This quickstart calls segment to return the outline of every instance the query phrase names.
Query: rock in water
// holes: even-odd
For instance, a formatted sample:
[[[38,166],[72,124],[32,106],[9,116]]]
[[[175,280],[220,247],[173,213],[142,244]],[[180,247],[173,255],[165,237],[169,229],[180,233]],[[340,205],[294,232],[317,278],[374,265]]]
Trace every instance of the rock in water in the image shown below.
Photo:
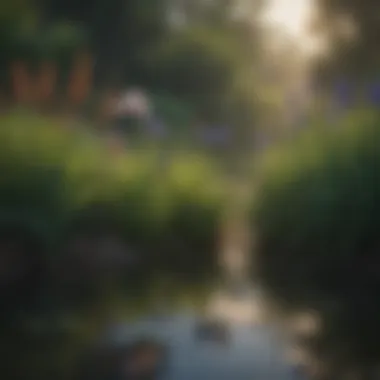
[[[203,320],[195,326],[195,334],[197,339],[202,341],[206,341],[218,343],[226,345],[230,342],[231,337],[230,336],[230,332],[226,323],[218,320]]]
[[[121,358],[120,365],[121,379],[126,380],[156,380],[160,375],[166,371],[168,356],[168,348],[159,342],[149,339],[143,339],[145,340],[140,340],[133,343],[126,348]]]
[[[131,343],[120,346],[110,345],[111,346],[104,345],[88,352],[79,364],[76,379],[83,380],[156,380],[166,371],[168,359],[168,348],[163,344],[152,339],[140,339]]]

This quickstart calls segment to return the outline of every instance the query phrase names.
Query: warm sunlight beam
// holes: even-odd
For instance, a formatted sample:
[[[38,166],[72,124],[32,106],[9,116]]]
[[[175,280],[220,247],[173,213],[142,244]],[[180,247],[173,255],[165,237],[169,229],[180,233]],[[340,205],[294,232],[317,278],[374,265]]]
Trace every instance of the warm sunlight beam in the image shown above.
[[[308,32],[308,25],[314,9],[314,0],[268,0],[268,5],[267,9],[264,13],[264,22],[271,27],[276,28],[279,33],[285,34],[292,38],[302,50],[309,51],[313,49],[314,42],[309,33]]]
[[[267,20],[272,23],[285,30],[294,36],[302,36],[305,32],[305,24],[310,14],[311,8],[311,0],[268,0],[269,4],[266,13]]]

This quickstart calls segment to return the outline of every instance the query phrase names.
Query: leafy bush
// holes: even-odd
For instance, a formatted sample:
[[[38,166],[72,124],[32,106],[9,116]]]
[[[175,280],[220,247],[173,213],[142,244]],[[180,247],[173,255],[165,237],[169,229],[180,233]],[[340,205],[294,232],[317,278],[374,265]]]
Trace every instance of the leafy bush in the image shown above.
[[[378,229],[380,225],[379,203],[380,199],[380,155],[378,147],[380,141],[379,114],[370,112],[359,112],[348,116],[340,125],[319,125],[291,144],[275,149],[267,155],[261,168],[262,183],[254,201],[253,216],[258,242],[257,262],[259,276],[282,304],[291,310],[304,309],[317,309],[324,319],[324,329],[314,346],[314,353],[339,352],[339,359],[333,359],[348,368],[374,362],[380,353],[376,345],[378,328],[376,321],[380,315],[380,306],[377,295],[380,289],[379,275]]]
[[[146,151],[129,151],[116,156],[106,149],[104,142],[91,135],[87,135],[81,131],[71,131],[61,123],[31,115],[14,114],[2,118],[0,133],[0,165],[2,172],[0,183],[0,208],[5,219],[11,215],[22,218],[27,214],[30,221],[44,227],[47,238],[54,242],[72,221],[95,206],[100,205],[117,219],[126,240],[139,251],[148,269],[177,272],[172,260],[174,255],[178,265],[186,261],[189,265],[183,268],[195,275],[203,265],[206,270],[211,270],[211,258],[215,245],[214,234],[222,208],[223,197],[222,186],[217,170],[200,157],[182,153],[173,153],[165,167],[160,167],[160,152]]]
[[[239,103],[236,98],[236,76],[242,72],[246,73],[244,64],[245,60],[244,51],[238,39],[229,31],[216,30],[211,27],[197,27],[195,28],[186,28],[182,31],[170,36],[149,53],[146,59],[152,69],[156,70],[157,74],[155,82],[158,88],[164,88],[175,97],[187,104],[191,104],[198,116],[208,121],[213,122],[226,119],[226,106],[231,104],[231,98]]]
[[[155,106],[155,111],[158,116],[171,130],[171,134],[182,135],[190,128],[194,125],[195,118],[194,113],[190,106],[185,103],[181,102],[176,99],[166,95],[160,94],[152,97],[153,103]]]

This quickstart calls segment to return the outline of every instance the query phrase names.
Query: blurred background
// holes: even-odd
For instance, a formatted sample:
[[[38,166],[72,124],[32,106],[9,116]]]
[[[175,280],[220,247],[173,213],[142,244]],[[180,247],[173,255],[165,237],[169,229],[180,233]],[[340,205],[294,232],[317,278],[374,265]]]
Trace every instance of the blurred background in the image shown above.
[[[379,317],[380,269],[377,202],[380,197],[380,114],[380,56],[378,52],[380,8],[376,1],[324,0],[3,0],[0,5],[0,365],[1,379],[71,380],[204,379],[353,379],[374,380],[380,378]],[[168,367],[146,374],[141,371],[164,358],[162,346],[168,354]],[[216,341],[223,349],[203,346],[207,340]]]

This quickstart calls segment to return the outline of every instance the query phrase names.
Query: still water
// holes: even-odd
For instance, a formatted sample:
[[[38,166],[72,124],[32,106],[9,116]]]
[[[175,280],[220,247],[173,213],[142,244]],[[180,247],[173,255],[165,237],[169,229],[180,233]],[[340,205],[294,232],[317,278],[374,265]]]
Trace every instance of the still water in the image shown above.
[[[156,315],[144,318],[137,322],[126,324],[113,329],[108,338],[115,342],[122,343],[142,337],[154,337],[168,345],[170,352],[170,363],[167,371],[161,379],[166,380],[300,380],[294,370],[285,360],[283,347],[274,327],[252,319],[252,314],[245,320],[234,320],[228,316],[231,333],[231,342],[227,345],[212,343],[206,343],[198,341],[194,333],[195,327],[199,321],[199,314],[191,310],[183,310],[182,312],[166,315]],[[225,302],[223,309],[232,311],[234,306]],[[215,304],[221,305],[221,296]]]

